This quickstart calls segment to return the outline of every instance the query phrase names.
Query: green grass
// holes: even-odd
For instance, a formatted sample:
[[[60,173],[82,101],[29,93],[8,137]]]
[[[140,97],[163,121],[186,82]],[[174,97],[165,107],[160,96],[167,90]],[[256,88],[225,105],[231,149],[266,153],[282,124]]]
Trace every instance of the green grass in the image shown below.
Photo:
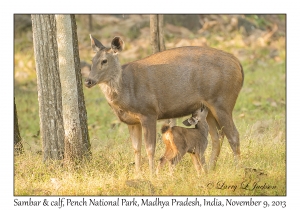
[[[244,58],[242,59],[245,75],[244,85],[239,96],[233,113],[233,117],[240,134],[242,167],[235,170],[233,159],[233,155],[227,140],[224,141],[216,169],[198,178],[190,158],[187,154],[177,166],[173,176],[169,175],[168,167],[164,168],[159,175],[149,179],[148,162],[144,146],[142,148],[142,173],[135,186],[127,185],[126,181],[136,179],[133,166],[134,155],[126,125],[119,122],[112,112],[99,88],[88,89],[83,87],[88,117],[88,125],[92,151],[92,158],[74,168],[62,167],[60,161],[44,163],[41,153],[42,147],[41,138],[38,134],[39,128],[39,115],[33,53],[26,43],[23,47],[15,46],[15,74],[28,73],[27,77],[16,77],[15,81],[14,92],[18,114],[20,130],[24,145],[25,153],[14,158],[14,195],[163,195],[286,195],[286,91],[285,38],[275,42],[271,45],[279,50],[278,60],[268,57],[272,46],[262,46],[255,44],[246,47],[241,44],[241,36],[237,33],[236,46],[228,44],[229,40],[222,42],[215,41],[214,37],[208,38],[208,43],[213,43],[214,47],[231,52],[238,50],[244,50]],[[164,151],[164,146],[161,140],[160,133],[161,121],[157,126],[157,146],[155,158],[156,164]],[[252,173],[245,175],[245,168],[261,169],[265,175],[259,175]],[[211,142],[209,138],[209,144],[205,154],[208,162],[211,151]],[[79,53],[83,58],[89,58],[90,54],[84,50]],[[266,189],[253,189],[255,182]],[[146,185],[145,180],[149,180],[153,186]],[[182,119],[179,119],[177,124],[181,124]]]

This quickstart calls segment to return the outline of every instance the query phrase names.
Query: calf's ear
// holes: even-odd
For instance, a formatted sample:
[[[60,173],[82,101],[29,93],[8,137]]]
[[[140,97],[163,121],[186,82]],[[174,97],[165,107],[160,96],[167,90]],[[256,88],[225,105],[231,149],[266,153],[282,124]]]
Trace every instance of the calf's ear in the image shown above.
[[[187,119],[182,122],[185,126],[191,126],[191,125],[188,120],[189,119]]]
[[[195,125],[199,122],[198,121],[196,118],[192,117],[191,117],[187,119],[182,122],[183,124],[187,126]]]

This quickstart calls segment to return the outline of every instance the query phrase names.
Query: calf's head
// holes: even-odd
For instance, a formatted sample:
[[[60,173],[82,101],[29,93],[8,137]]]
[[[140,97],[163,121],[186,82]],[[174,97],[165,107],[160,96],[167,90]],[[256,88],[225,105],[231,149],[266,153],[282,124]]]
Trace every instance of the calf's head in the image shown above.
[[[192,115],[193,116],[183,121],[182,123],[187,126],[196,125],[200,121],[205,121],[208,113],[208,109],[203,105],[202,107],[195,111]]]

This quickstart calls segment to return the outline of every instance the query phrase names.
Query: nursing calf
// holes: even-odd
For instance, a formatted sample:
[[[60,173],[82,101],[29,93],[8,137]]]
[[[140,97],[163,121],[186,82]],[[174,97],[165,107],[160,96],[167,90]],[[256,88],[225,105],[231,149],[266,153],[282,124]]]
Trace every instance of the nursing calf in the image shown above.
[[[172,172],[175,166],[182,158],[186,153],[190,153],[193,163],[198,174],[199,175],[202,171],[207,172],[204,153],[207,147],[208,141],[207,142],[208,130],[208,125],[206,119],[208,112],[207,108],[203,107],[196,111],[190,119],[185,121],[189,121],[189,124],[194,124],[196,128],[187,128],[176,126],[172,127],[166,124],[163,125],[161,129],[162,133],[162,139],[166,147],[164,155],[160,159],[159,164],[157,168],[157,175],[162,166],[168,161],[170,165],[170,171]]]

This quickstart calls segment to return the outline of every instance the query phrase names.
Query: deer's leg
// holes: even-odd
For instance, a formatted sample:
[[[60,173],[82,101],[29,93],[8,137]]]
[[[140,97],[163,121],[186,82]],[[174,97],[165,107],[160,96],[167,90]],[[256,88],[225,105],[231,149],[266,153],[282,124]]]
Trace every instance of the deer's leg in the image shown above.
[[[212,149],[209,166],[209,169],[212,170],[215,168],[218,157],[220,153],[220,151],[224,136],[222,132],[221,130],[221,136],[219,132],[220,127],[219,127],[218,123],[215,118],[212,114],[211,111],[209,111],[206,119],[209,126],[209,131],[212,141]]]
[[[181,159],[182,159],[183,155],[186,155],[184,154],[186,153],[182,154],[179,153],[174,156],[176,157],[174,157],[170,160],[172,165],[175,166],[177,165],[177,162],[178,164]]]
[[[190,153],[192,160],[192,161],[199,177],[200,173],[201,175],[201,168],[199,155],[198,153],[192,154],[194,153]]]
[[[156,143],[156,123],[157,117],[152,116],[150,117],[141,117],[141,122],[144,135],[146,150],[149,161],[149,164],[150,174],[153,175],[154,169],[154,159]]]
[[[173,147],[172,149],[168,143],[167,145],[164,146],[166,146],[166,150],[164,154],[160,159],[159,163],[157,167],[156,174],[158,174],[159,170],[164,166],[167,161],[169,161],[171,164],[171,159],[173,159],[177,154],[173,151]]]
[[[228,113],[228,111],[224,111],[227,109],[225,109],[220,108],[215,110],[216,116],[217,121],[218,119],[219,124],[226,136],[233,151],[235,159],[235,161],[237,165],[239,164],[240,156],[240,146],[239,133],[237,130],[232,118],[232,113]]]
[[[206,173],[208,172],[206,163],[205,158],[205,157],[204,153],[201,153],[201,151],[199,157],[200,155],[200,162],[202,170]]]
[[[200,151],[195,153],[190,153],[194,166],[197,172],[198,176],[201,174],[202,170],[206,173],[207,173],[207,168],[205,160],[204,151],[203,153],[200,149]]]
[[[182,152],[184,153],[182,155],[180,152],[178,153],[171,159],[170,160],[169,171],[170,169],[170,174],[173,174],[175,167],[182,158],[183,156],[186,152]]]
[[[166,157],[164,156],[163,155],[160,159],[159,163],[156,170],[156,174],[158,174],[160,169],[164,166],[167,161]]]
[[[129,129],[130,136],[132,143],[135,155],[135,170],[138,175],[140,173],[141,159],[141,153],[142,135],[142,129],[141,124],[137,124],[135,125],[128,125],[128,129]]]

